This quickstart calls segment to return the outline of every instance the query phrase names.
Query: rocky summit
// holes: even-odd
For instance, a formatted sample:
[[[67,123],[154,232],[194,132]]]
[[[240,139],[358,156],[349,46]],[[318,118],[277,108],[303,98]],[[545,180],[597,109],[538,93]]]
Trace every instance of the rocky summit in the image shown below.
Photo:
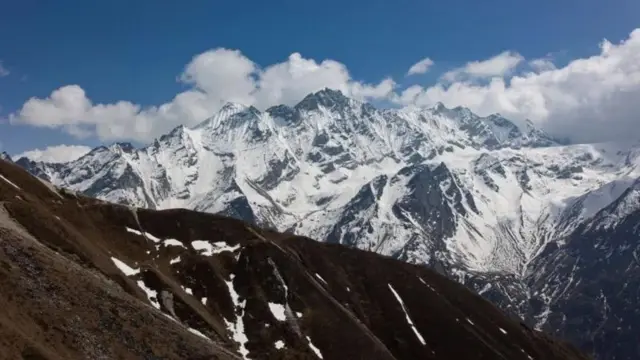
[[[0,162],[0,359],[417,359],[588,359],[571,345],[557,340],[504,315],[498,308],[461,285],[424,266],[408,263],[371,252],[264,229],[234,218],[182,209],[150,210],[105,202],[53,186],[5,160]]]
[[[152,209],[184,208],[228,216],[267,228],[382,254],[413,264],[426,265],[474,290],[529,326],[562,336],[600,359],[639,359],[638,338],[640,334],[640,241],[640,143],[572,144],[555,139],[529,122],[513,122],[497,114],[481,117],[462,107],[450,109],[439,103],[431,108],[381,109],[346,97],[338,91],[327,89],[310,94],[294,107],[280,105],[264,110],[228,103],[217,114],[194,128],[179,127],[141,149],[125,142],[99,147],[70,163],[42,163],[23,158],[13,160],[33,174],[56,185],[110,202]]]

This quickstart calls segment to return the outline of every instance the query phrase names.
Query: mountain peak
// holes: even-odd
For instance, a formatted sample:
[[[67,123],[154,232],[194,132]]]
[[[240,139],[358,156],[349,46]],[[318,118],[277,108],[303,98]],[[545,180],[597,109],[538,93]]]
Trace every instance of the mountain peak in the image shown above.
[[[207,119],[193,128],[196,129],[207,128],[214,129],[223,126],[227,126],[230,119],[235,125],[238,125],[238,123],[260,115],[260,111],[253,106],[247,106],[243,104],[231,102],[226,102],[215,115]]]
[[[221,107],[220,112],[226,112],[235,113],[239,112],[244,111],[249,108],[249,107],[243,104],[234,102],[227,102]]]
[[[441,102],[439,101],[435,103],[431,108],[436,111],[444,111],[449,109]]]
[[[134,145],[128,142],[115,142],[115,143],[111,145],[110,150],[117,152],[121,152],[128,153],[135,151],[136,149]]]
[[[162,135],[159,139],[156,139],[156,142],[161,142],[171,138],[183,137],[184,133],[185,135],[186,126],[183,125],[179,125],[172,130],[167,134]]]
[[[342,98],[346,98],[346,97],[342,92],[341,90],[336,90],[325,87],[325,88],[315,93],[316,96],[327,97]]]
[[[327,108],[332,108],[338,106],[343,106],[347,105],[351,100],[343,94],[340,90],[336,90],[325,88],[324,89],[308,95],[294,107],[297,109],[312,110],[316,110],[320,106]]]

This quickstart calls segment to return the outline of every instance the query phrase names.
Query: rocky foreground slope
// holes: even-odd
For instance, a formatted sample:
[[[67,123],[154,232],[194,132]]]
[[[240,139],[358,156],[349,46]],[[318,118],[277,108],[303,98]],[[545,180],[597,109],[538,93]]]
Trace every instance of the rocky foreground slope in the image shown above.
[[[52,187],[13,164],[0,159],[0,341],[0,358],[12,359],[372,359],[587,359],[571,346],[555,340],[503,315],[497,308],[460,285],[428,269],[364,251],[260,229],[234,219],[186,210],[146,210],[111,204]]]

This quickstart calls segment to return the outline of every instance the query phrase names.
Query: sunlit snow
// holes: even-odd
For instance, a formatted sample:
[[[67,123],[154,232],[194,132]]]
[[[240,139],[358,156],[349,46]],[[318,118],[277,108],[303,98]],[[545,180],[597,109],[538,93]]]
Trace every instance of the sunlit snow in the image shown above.
[[[21,190],[21,188],[2,175],[0,173],[0,179],[4,180],[4,181],[18,190]]]
[[[114,257],[110,257],[113,262],[118,268],[118,269],[122,271],[125,275],[130,276],[138,274],[141,270],[132,268],[125,263],[118,259]]]
[[[170,246],[185,247],[181,242],[175,239],[165,239],[162,243],[166,246]]]
[[[633,180],[640,177],[640,147],[636,144],[607,143],[560,146],[549,142],[545,134],[532,128],[508,122],[498,116],[478,117],[465,108],[447,109],[441,107],[376,110],[355,100],[345,99],[341,104],[298,108],[295,123],[271,113],[236,104],[227,104],[215,115],[193,128],[179,127],[159,139],[157,144],[127,152],[118,144],[98,149],[68,164],[69,168],[49,174],[54,184],[82,191],[90,190],[106,178],[119,178],[129,172],[141,180],[134,186],[105,188],[99,198],[150,208],[187,208],[214,213],[226,211],[232,202],[246,202],[257,222],[272,224],[280,231],[292,229],[298,234],[321,240],[331,235],[337,243],[356,238],[353,246],[387,255],[402,251],[407,261],[420,264],[429,263],[434,252],[433,226],[450,220],[454,229],[444,240],[449,255],[470,271],[507,273],[522,276],[527,264],[542,250],[548,241],[557,240],[617,198]],[[432,169],[442,165],[447,168],[436,189],[445,194],[461,191],[461,199],[445,195],[442,214],[451,209],[451,219],[419,219],[419,214],[397,207],[398,203],[416,195],[409,185],[416,167],[427,166]],[[234,251],[236,247],[212,242],[200,248],[208,254],[226,250]],[[615,224],[626,212],[621,208],[600,221],[603,227]],[[377,195],[354,203],[355,196],[367,190]],[[628,197],[628,208],[633,208],[633,197]],[[151,234],[146,234],[151,241],[160,241]],[[405,244],[413,238],[410,250]]]
[[[229,246],[226,242],[214,242],[212,243],[208,241],[204,240],[196,240],[191,242],[192,247],[196,250],[201,251],[201,254],[207,256],[212,256],[213,254],[217,254],[226,251],[233,252],[239,249],[240,245]]]
[[[147,287],[142,280],[138,280],[136,284],[146,293],[147,297],[151,303],[156,309],[160,309],[160,306],[157,299],[157,292]]]
[[[234,305],[235,312],[234,310],[235,321],[230,322],[224,319],[227,328],[231,333],[234,340],[239,346],[239,351],[243,358],[244,359],[248,359],[248,355],[249,351],[247,350],[245,345],[248,341],[245,331],[244,323],[243,319],[244,315],[244,310],[246,303],[246,299],[240,302],[238,293],[235,290],[232,281],[225,281],[232,301]],[[231,276],[231,280],[233,280],[233,273]]]
[[[426,343],[424,339],[414,324],[406,310],[405,305],[403,301],[400,297],[399,295],[392,286],[391,284],[388,284],[388,286],[391,291],[401,306],[403,311],[404,311],[406,319],[419,341],[424,345],[426,345]]]
[[[310,337],[308,336],[306,336],[307,341],[310,348],[320,359],[323,359],[323,357],[320,351],[312,342]]]
[[[269,308],[274,317],[279,321],[286,321],[285,308],[283,305],[279,304],[272,303],[268,303]]]
[[[328,284],[327,281],[322,278],[318,273],[315,273],[315,276],[325,284],[329,285]]]
[[[197,335],[205,339],[210,340],[208,337],[199,331],[195,329],[191,328],[188,328],[188,330],[192,333]]]

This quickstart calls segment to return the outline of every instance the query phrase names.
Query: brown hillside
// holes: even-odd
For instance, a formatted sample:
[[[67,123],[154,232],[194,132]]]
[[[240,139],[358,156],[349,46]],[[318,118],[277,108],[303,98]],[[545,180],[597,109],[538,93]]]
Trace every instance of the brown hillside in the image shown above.
[[[185,210],[153,211],[114,205],[53,188],[13,164],[0,160],[0,358],[5,359],[243,359],[486,359],[587,359],[572,347],[511,320],[479,296],[428,269],[362,251],[254,228],[237,220]]]

